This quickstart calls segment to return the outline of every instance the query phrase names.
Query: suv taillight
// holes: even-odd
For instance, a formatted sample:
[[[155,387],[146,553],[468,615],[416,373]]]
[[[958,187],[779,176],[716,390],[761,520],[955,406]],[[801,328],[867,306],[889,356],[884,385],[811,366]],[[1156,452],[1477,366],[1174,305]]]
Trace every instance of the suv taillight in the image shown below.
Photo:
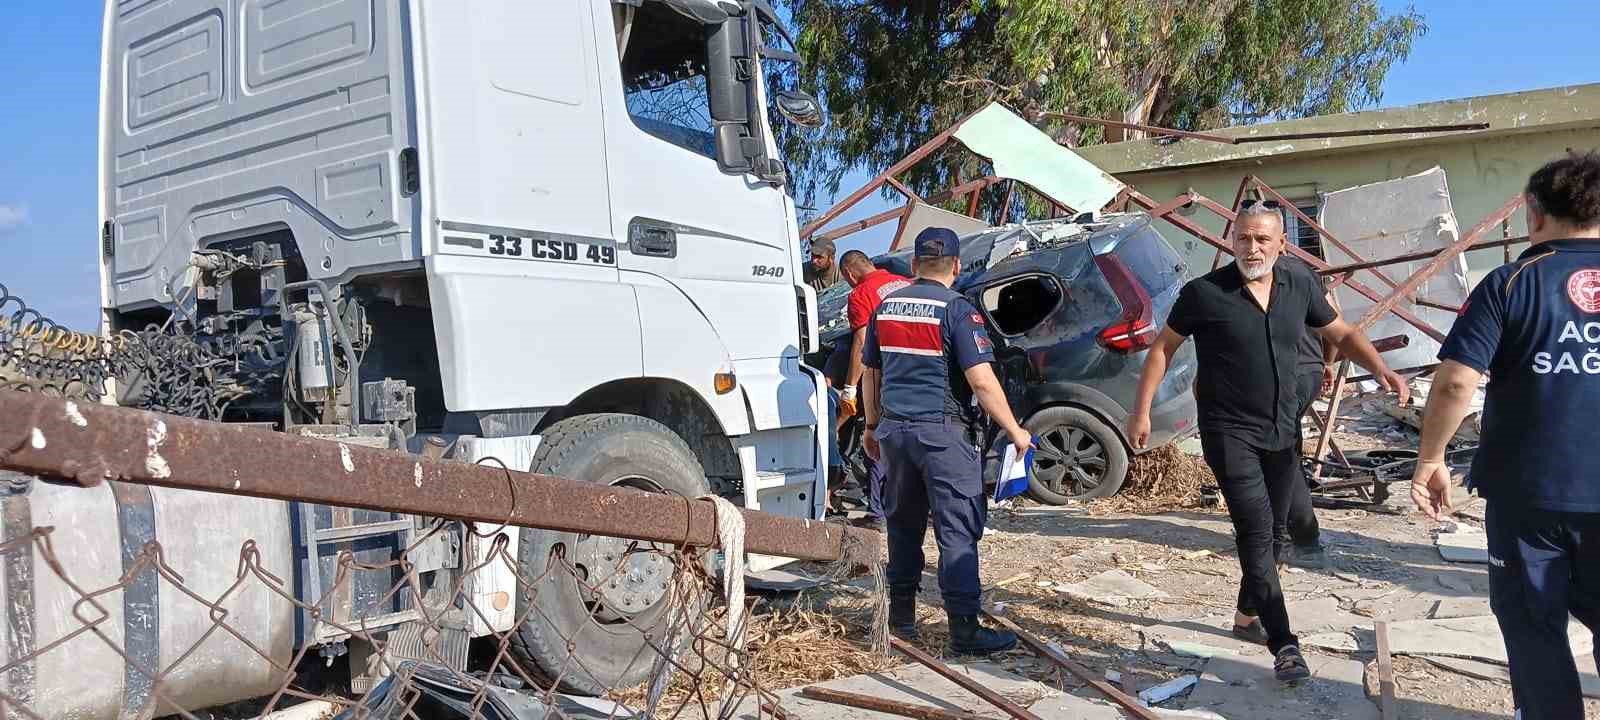
[[[1153,308],[1148,292],[1125,264],[1113,254],[1095,255],[1095,262],[1122,306],[1123,312],[1119,319],[1100,332],[1099,337],[1100,344],[1113,351],[1124,353],[1136,352],[1150,347],[1154,342],[1157,330],[1152,321]]]

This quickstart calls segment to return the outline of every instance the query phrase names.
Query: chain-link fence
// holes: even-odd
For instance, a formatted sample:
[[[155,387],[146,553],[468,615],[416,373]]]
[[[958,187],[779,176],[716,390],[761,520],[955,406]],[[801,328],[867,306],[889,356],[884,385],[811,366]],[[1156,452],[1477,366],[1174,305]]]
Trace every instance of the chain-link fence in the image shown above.
[[[314,700],[315,715],[356,718],[711,717],[779,713],[744,642],[748,614],[741,583],[718,551],[596,537],[560,537],[525,529],[439,521],[408,533],[412,539],[395,555],[382,537],[329,542],[314,559],[279,531],[224,547],[215,538],[181,537],[128,547],[137,502],[125,498],[150,489],[117,484],[112,508],[104,508],[105,490],[35,486],[31,510],[68,522],[121,511],[106,532],[44,524],[19,533],[18,496],[7,499],[6,538],[0,549],[6,587],[6,663],[0,667],[0,703],[7,718],[255,717]],[[212,496],[202,503],[224,514],[229,503],[279,506],[281,518],[295,515],[283,502]],[[153,503],[161,509],[197,506],[199,493],[166,490]],[[332,569],[314,597],[303,574]],[[95,538],[122,534],[122,548],[91,546]],[[239,516],[247,524],[268,516],[254,506]],[[361,511],[317,507],[348,519]],[[453,560],[436,557],[441,548],[460,551]],[[872,636],[863,626],[859,644],[868,648]]]
[[[876,592],[857,590],[851,616],[837,618],[855,652],[886,658],[888,642],[881,582],[881,537],[843,526],[750,514],[725,501],[666,496],[213,423],[0,391],[0,465],[34,475],[0,470],[0,639],[0,713],[9,718],[276,718],[715,718],[782,715],[776,696],[763,683],[764,647],[747,646],[752,616],[744,590],[745,559],[764,552],[822,562],[834,582],[851,576],[877,578]]]

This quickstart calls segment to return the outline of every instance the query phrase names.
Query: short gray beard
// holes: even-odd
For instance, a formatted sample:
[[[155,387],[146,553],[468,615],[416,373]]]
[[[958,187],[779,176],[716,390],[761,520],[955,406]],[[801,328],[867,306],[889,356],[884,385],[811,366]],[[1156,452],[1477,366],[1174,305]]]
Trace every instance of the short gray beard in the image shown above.
[[[1258,270],[1253,270],[1249,268],[1243,259],[1236,259],[1236,264],[1241,273],[1247,280],[1252,281],[1262,278],[1271,272],[1275,264],[1275,259],[1262,265]]]

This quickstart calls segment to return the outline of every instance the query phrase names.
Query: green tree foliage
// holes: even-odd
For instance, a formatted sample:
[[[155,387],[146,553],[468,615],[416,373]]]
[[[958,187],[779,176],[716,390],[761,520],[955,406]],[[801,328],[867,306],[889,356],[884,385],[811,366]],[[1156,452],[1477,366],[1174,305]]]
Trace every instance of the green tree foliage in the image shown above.
[[[804,67],[775,81],[815,93],[828,109],[828,125],[815,131],[785,130],[782,138],[800,196],[808,201],[837,191],[841,179],[855,168],[878,172],[970,112],[995,99],[1005,103],[1060,141],[1075,146],[1127,138],[1121,131],[1071,124],[1044,114],[1052,111],[1194,130],[1262,120],[1342,112],[1377,103],[1385,74],[1394,62],[1405,58],[1426,26],[1414,10],[1387,15],[1371,0],[782,0],[795,29]],[[956,166],[957,152],[923,163],[904,178],[919,192],[933,192],[955,177],[974,178],[983,168]]]

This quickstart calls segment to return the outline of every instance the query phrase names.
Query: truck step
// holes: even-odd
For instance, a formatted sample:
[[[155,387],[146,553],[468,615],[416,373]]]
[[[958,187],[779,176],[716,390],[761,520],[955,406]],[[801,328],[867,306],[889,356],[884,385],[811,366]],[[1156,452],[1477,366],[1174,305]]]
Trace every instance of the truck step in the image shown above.
[[[326,543],[381,536],[413,528],[415,523],[411,518],[406,519],[322,529],[317,530],[312,536],[319,545]]]
[[[758,491],[798,484],[812,484],[814,475],[814,470],[807,468],[797,468],[793,469],[767,470],[759,470],[755,472],[754,491]]]

